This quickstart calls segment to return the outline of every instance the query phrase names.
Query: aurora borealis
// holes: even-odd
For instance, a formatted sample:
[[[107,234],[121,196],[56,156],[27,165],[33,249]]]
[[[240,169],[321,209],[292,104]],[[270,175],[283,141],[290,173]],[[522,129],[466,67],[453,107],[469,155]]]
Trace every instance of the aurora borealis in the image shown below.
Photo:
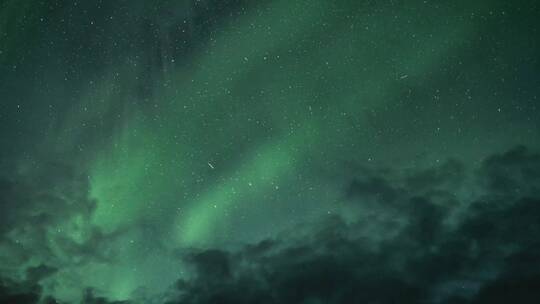
[[[3,0],[0,9],[0,303],[443,303],[536,303],[540,297],[540,63],[540,4],[530,0],[422,1],[157,0],[67,1]]]

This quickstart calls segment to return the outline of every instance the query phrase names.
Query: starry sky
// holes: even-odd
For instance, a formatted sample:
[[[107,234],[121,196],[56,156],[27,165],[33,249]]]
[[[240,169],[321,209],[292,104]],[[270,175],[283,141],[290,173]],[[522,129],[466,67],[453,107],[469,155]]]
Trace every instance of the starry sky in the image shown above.
[[[435,303],[448,304],[531,303],[540,298],[540,55],[540,4],[533,0],[422,1],[158,0],[65,1],[1,0],[0,5],[0,303],[157,303]]]

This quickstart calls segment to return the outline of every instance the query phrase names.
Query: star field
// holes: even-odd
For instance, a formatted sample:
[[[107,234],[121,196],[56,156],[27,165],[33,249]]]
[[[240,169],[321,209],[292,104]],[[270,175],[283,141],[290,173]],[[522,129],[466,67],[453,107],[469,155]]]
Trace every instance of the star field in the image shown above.
[[[533,1],[384,1],[177,1],[0,1],[0,303],[532,303],[540,283],[539,245],[534,236],[540,229],[540,147],[539,6]]]

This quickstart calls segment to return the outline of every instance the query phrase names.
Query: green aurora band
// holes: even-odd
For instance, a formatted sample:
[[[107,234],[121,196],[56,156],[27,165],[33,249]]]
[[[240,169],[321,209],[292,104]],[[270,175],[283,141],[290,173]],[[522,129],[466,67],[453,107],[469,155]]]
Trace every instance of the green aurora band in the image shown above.
[[[162,67],[147,84],[153,93],[138,100],[137,87],[149,73],[144,61],[155,54],[143,54],[136,48],[123,50],[126,59],[104,67],[76,90],[76,98],[65,115],[58,115],[50,125],[49,135],[38,140],[45,154],[66,155],[75,151],[74,161],[88,182],[90,200],[95,204],[85,214],[69,215],[47,230],[47,242],[56,251],[51,255],[36,255],[26,266],[49,262],[64,267],[43,281],[44,292],[66,301],[78,301],[85,286],[112,300],[125,300],[164,292],[181,275],[190,276],[178,258],[178,253],[193,248],[226,248],[263,239],[295,225],[297,220],[306,220],[338,210],[327,203],[341,200],[341,189],[325,187],[329,181],[308,172],[318,169],[333,177],[339,161],[363,163],[374,160],[390,164],[423,155],[419,146],[432,148],[432,153],[414,164],[430,163],[441,155],[479,155],[494,148],[477,142],[476,124],[464,121],[464,134],[456,134],[448,120],[437,136],[426,135],[437,128],[442,119],[417,116],[423,126],[408,126],[407,118],[416,115],[404,106],[389,111],[389,103],[407,103],[411,94],[438,95],[437,88],[424,88],[451,62],[458,61],[452,54],[466,53],[482,26],[469,13],[486,14],[493,9],[481,1],[464,2],[459,8],[444,4],[439,9],[447,18],[438,18],[431,6],[396,4],[383,13],[352,1],[341,4],[320,0],[305,2],[280,0],[264,4],[223,21],[217,30],[211,31],[204,47],[185,58],[174,58],[168,51],[169,35],[157,29]],[[6,1],[0,13],[0,31],[19,25],[8,22],[12,15],[26,15],[28,20],[21,35],[0,39],[0,58],[0,63],[9,62],[19,48],[32,46],[45,6],[33,1]],[[82,246],[96,239],[96,230],[103,239],[94,248],[107,258],[99,259],[78,258],[62,249],[64,238]],[[52,76],[43,87],[54,87],[45,96],[51,99],[63,99],[69,90],[58,67],[45,64]],[[441,142],[441,137],[471,147],[464,152]],[[521,140],[512,134],[506,134],[505,144]],[[23,232],[14,232],[11,238],[25,241]],[[422,105],[444,111],[445,105]],[[166,22],[155,19],[156,26],[166,27]],[[25,277],[22,268],[17,270],[17,278]],[[419,134],[412,139],[403,133]],[[478,97],[490,94],[479,90]],[[114,42],[104,41],[104,48]],[[505,123],[496,125],[503,130]]]

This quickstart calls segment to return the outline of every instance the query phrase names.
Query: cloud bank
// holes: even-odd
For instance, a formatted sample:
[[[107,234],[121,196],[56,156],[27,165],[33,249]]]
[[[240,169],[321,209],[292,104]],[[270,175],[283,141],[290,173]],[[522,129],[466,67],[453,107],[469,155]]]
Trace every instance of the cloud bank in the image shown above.
[[[164,295],[147,301],[159,303],[446,303],[528,303],[540,297],[540,243],[537,237],[540,233],[540,154],[521,146],[504,153],[489,156],[475,169],[466,168],[462,163],[453,160],[425,169],[405,170],[360,169],[348,183],[338,212],[324,216],[315,223],[305,223],[277,237],[232,250],[220,249],[183,249],[179,255],[185,264],[187,273]],[[62,219],[91,213],[92,203],[82,199],[84,208],[71,206],[76,197],[83,197],[87,188],[84,182],[74,177],[67,168],[54,166],[46,170],[62,170],[64,174],[54,173],[60,180],[37,179],[41,174],[34,172],[32,180],[41,182],[25,183],[23,176],[2,179],[0,195],[2,207],[13,212],[2,220],[0,246],[21,264],[29,264],[19,278],[5,277],[0,281],[0,303],[56,303],[55,299],[44,295],[41,286],[42,282],[56,273],[68,260],[55,258],[55,251],[60,250],[71,257],[70,263],[99,258],[99,252],[94,251],[105,238],[95,231],[80,239],[63,240],[51,238],[51,227],[62,225]],[[88,288],[84,293],[82,303],[111,303]],[[39,251],[42,264],[32,266],[27,257]],[[17,250],[17,237],[34,241],[25,241]],[[52,203],[63,207],[49,209]]]

